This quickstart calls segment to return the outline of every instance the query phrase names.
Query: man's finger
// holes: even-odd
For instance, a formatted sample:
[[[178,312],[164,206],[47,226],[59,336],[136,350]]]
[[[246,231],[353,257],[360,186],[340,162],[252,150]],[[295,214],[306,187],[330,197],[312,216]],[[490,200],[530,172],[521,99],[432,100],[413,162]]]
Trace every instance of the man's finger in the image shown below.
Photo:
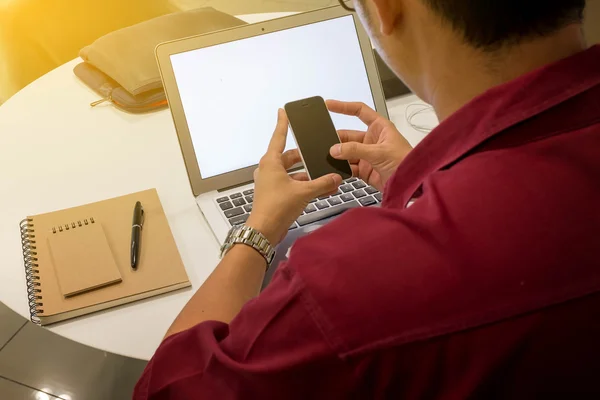
[[[343,102],[335,100],[327,100],[326,104],[329,110],[335,113],[358,117],[360,120],[368,126],[373,123],[377,119],[381,117],[376,111],[369,107],[365,104],[361,102]]]
[[[340,175],[336,174],[330,174],[313,180],[307,183],[309,191],[308,196],[309,194],[310,199],[316,198],[327,194],[334,193],[342,183],[342,179]]]
[[[309,181],[310,179],[307,173],[305,172],[298,172],[300,173],[295,173],[290,175],[291,178],[297,181]]]
[[[355,142],[363,142],[366,134],[367,133],[363,131],[349,130],[338,130],[338,135],[342,143],[354,141]]]
[[[302,160],[299,151],[296,149],[292,149],[294,150],[289,150],[282,154],[282,162],[284,166],[285,170],[290,168],[294,165],[298,163],[302,162]]]
[[[269,145],[268,151],[280,154],[284,151],[285,147],[288,130],[288,119],[286,114],[283,109],[278,109],[278,119],[277,124]]]
[[[362,143],[367,132],[351,130],[338,130],[338,134],[342,143],[349,142],[358,142]],[[356,164],[360,161],[357,159],[347,160],[352,164]]]
[[[370,162],[372,161],[373,154],[376,149],[374,149],[375,145],[368,145],[356,142],[346,142],[348,143],[337,144],[331,147],[330,151],[330,155],[336,159],[345,160],[350,160],[363,159]]]

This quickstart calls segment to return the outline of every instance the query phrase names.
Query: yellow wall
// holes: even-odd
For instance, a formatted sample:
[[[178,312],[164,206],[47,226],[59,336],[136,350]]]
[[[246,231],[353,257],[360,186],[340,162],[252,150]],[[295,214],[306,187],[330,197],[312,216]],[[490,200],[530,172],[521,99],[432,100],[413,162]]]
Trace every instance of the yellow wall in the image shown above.
[[[77,57],[79,50],[109,32],[153,18],[177,10],[168,0],[6,0],[0,0],[0,103],[29,83],[51,70]]]

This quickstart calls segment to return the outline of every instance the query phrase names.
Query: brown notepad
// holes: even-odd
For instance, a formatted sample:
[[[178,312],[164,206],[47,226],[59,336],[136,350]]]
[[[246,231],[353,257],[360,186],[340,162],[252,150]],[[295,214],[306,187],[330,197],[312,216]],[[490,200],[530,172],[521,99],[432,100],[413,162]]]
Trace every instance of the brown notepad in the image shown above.
[[[52,234],[48,235],[48,244],[54,269],[61,292],[64,297],[69,297],[117,283],[122,281],[120,272],[115,262],[105,234],[100,221],[84,219],[83,221],[71,222],[67,231],[62,224],[58,230],[55,226],[52,230]]]
[[[29,217],[21,223],[21,229],[31,317],[32,321],[46,325],[191,286],[156,190],[152,189],[87,205]],[[96,225],[101,228],[122,282],[90,290],[93,285],[89,282],[77,281],[74,287],[91,287],[75,295],[65,296],[62,277],[57,273],[59,261],[72,251],[59,253],[53,246],[55,242],[53,235],[76,233],[79,228],[85,229],[86,220],[89,226]],[[130,264],[130,252],[132,217],[136,200],[142,203],[145,213],[140,259],[137,271],[132,270]],[[94,239],[94,246],[101,246]]]

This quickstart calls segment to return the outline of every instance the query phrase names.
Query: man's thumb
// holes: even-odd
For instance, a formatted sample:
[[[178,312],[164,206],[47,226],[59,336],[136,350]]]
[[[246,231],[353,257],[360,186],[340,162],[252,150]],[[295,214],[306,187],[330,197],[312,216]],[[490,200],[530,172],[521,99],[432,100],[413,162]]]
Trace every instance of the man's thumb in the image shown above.
[[[331,156],[337,159],[346,160],[364,159],[368,161],[372,152],[371,145],[366,145],[361,143],[355,142],[346,142],[348,143],[337,144],[333,146],[330,150]]]
[[[342,183],[342,179],[340,175],[336,174],[329,174],[313,180],[309,182],[310,192],[310,199],[316,198],[329,193],[335,192]]]

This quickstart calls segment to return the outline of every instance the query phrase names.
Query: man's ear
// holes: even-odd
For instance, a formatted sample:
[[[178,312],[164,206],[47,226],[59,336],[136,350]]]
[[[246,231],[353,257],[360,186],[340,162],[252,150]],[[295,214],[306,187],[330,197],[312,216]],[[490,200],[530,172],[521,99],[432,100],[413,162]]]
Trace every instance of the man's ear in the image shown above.
[[[393,33],[396,23],[400,15],[401,5],[402,1],[396,0],[372,0],[374,4],[376,12],[380,22],[381,34],[385,36],[389,36]]]

